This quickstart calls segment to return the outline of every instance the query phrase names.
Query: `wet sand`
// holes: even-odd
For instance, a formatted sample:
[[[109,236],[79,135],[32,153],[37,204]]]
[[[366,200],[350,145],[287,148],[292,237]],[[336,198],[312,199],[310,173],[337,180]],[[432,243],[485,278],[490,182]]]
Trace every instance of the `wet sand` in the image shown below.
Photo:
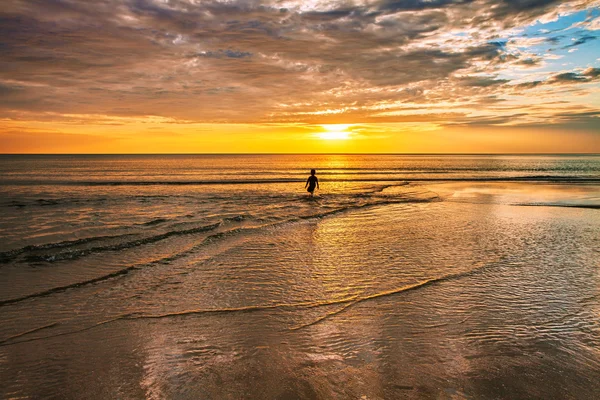
[[[501,204],[442,201],[430,203],[398,204],[368,207],[330,216],[308,219],[231,236],[169,263],[156,264],[127,275],[51,295],[2,306],[2,314],[22,336],[3,337],[0,349],[1,394],[5,398],[123,398],[232,399],[247,398],[316,399],[339,398],[595,398],[600,392],[600,327],[598,320],[600,288],[597,211],[583,208],[529,207]]]

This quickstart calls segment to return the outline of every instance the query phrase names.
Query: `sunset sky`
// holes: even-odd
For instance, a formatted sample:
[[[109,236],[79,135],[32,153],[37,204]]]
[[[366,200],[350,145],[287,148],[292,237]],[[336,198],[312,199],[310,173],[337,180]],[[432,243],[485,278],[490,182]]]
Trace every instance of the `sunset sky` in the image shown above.
[[[2,0],[0,7],[0,153],[114,153],[369,152],[392,153],[431,152],[600,152],[600,1],[504,0],[253,1],[219,0]]]

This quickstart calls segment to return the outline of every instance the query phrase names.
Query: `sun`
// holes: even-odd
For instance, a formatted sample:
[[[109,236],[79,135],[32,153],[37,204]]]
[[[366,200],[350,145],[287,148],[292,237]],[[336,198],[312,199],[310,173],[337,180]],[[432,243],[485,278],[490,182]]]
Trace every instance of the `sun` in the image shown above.
[[[319,138],[327,140],[345,140],[349,138],[352,133],[346,130],[352,125],[349,124],[328,124],[324,125],[320,125],[326,130],[318,134]]]

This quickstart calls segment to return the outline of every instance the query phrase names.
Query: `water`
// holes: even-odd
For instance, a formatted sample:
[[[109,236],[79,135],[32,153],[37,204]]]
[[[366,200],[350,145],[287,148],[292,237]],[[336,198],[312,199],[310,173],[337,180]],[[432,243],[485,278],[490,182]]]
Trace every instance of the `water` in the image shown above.
[[[600,210],[600,156],[408,156],[326,155],[180,156],[0,156],[0,398],[173,398],[182,399],[297,398],[597,398],[600,394]],[[312,200],[302,188],[311,168],[316,168],[321,188]]]

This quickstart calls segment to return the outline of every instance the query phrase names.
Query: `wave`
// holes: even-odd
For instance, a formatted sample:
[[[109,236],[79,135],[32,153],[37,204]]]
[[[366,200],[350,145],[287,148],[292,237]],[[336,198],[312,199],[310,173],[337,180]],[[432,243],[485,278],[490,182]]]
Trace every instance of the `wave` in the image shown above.
[[[4,343],[23,336],[40,331],[46,329],[59,325],[58,321],[50,324],[35,328],[29,330],[18,334],[13,335],[0,341],[0,344]]]
[[[432,197],[434,198],[418,199],[412,199],[394,200],[382,201],[374,203],[368,203],[357,205],[352,205],[340,208],[317,214],[302,216],[292,219],[292,221],[299,220],[304,220],[318,218],[322,218],[333,215],[345,212],[351,210],[355,210],[364,208],[368,208],[378,206],[390,205],[395,204],[418,203],[428,203],[436,201],[440,201],[438,197]]]
[[[237,228],[222,232],[208,236],[199,244],[185,251],[167,256],[153,261],[126,267],[110,273],[87,280],[75,282],[71,284],[55,287],[42,291],[15,298],[0,300],[0,307],[6,305],[17,303],[26,300],[35,298],[44,297],[57,293],[63,292],[70,289],[77,288],[118,277],[124,276],[133,271],[142,269],[150,266],[168,263],[176,260],[188,254],[202,246],[219,238],[239,232],[242,228]]]
[[[286,303],[217,308],[195,309],[157,314],[128,313],[78,329],[51,335],[10,342],[11,340],[48,328],[58,325],[58,323],[54,323],[12,336],[0,341],[0,347],[40,340],[82,332],[112,322],[123,320],[159,319],[196,315],[240,313],[257,312],[275,310],[306,309],[325,307],[335,305],[344,305],[340,309],[326,314],[310,322],[294,327],[288,328],[287,331],[295,331],[315,325],[343,312],[358,304],[387,297],[405,294],[410,292],[479,274],[497,266],[501,259],[494,262],[483,263],[470,270],[427,279],[411,284],[398,287],[390,290],[362,296],[357,295],[322,301],[307,301],[292,303]]]
[[[142,264],[132,265],[107,274],[90,279],[82,281],[75,282],[71,284],[55,287],[42,291],[15,298],[0,300],[0,307],[7,305],[21,302],[30,299],[39,298],[66,291],[70,289],[82,287],[118,277],[124,276],[133,271],[138,270],[155,265],[163,264],[174,261],[190,253],[199,247],[217,238],[223,237],[228,233],[236,233],[241,228],[237,228],[230,231],[212,235],[205,238],[202,243],[182,252],[174,254],[149,262]]]
[[[170,231],[157,235],[131,241],[109,245],[99,246],[48,255],[29,255],[25,257],[25,260],[31,262],[53,262],[63,260],[72,260],[91,254],[107,251],[117,251],[153,243],[164,240],[173,236],[188,235],[209,231],[221,226],[221,222],[208,225],[184,230]]]
[[[42,291],[15,298],[0,300],[0,307],[30,299],[46,296],[72,289],[127,275],[129,272],[153,265],[162,264],[176,260],[210,243],[241,233],[246,233],[312,219],[318,219],[352,210],[393,204],[420,203],[438,201],[438,199],[427,199],[396,200],[347,206],[337,209],[310,215],[296,217],[252,227],[238,227],[206,236],[201,242],[184,251],[147,263],[130,266],[98,277],[62,286],[55,287]],[[52,262],[60,260],[78,258],[99,251],[105,251],[118,250],[136,245],[151,243],[179,234],[190,234],[208,231],[222,225],[219,223],[182,231],[174,231],[148,238],[116,245],[99,247],[55,255],[38,256],[32,255],[25,258],[29,261],[41,261]]]
[[[103,321],[97,323],[92,325],[88,326],[75,330],[39,337],[13,342],[10,342],[11,338],[0,341],[0,347],[7,346],[41,340],[74,334],[89,330],[106,324],[125,319],[125,316],[118,316],[118,317]],[[37,331],[51,327],[49,326],[45,326],[31,330],[34,332]],[[33,332],[24,332],[15,336],[20,337]],[[52,325],[55,326],[60,324],[57,323]]]
[[[0,263],[6,263],[14,259],[23,253],[56,248],[65,248],[85,244],[103,240],[116,239],[122,238],[134,235],[135,234],[123,234],[119,235],[105,235],[79,239],[36,245],[28,245],[21,248],[4,252],[0,252]]]
[[[21,302],[26,300],[43,297],[66,291],[70,289],[77,288],[93,284],[114,278],[124,276],[133,271],[138,270],[155,265],[163,264],[174,261],[196,250],[200,247],[221,238],[232,235],[241,231],[253,229],[251,228],[236,228],[228,231],[214,234],[207,237],[200,243],[182,252],[174,254],[146,263],[129,266],[110,273],[87,280],[75,282],[71,284],[55,287],[42,291],[10,299],[0,300],[0,307],[3,306]]]
[[[541,207],[556,207],[573,208],[596,209],[600,209],[600,204],[571,204],[549,203],[516,203],[515,206]]]
[[[72,284],[56,287],[43,291],[15,298],[3,300],[0,300],[0,306],[3,306],[15,303],[34,298],[43,297],[56,293],[63,292],[69,289],[75,288],[95,283],[116,277],[121,275],[125,275],[131,271],[140,268],[137,266],[130,266],[120,270],[98,277],[89,280],[81,281]]]
[[[291,328],[288,330],[298,330],[315,324],[321,322],[330,317],[336,315],[357,304],[368,301],[406,293],[442,283],[460,279],[482,273],[496,266],[502,259],[489,263],[483,263],[470,270],[441,276],[423,280],[415,283],[406,285],[386,291],[363,296],[356,295],[339,299],[316,302],[312,301],[305,302],[247,306],[210,309],[195,309],[169,313],[157,314],[129,314],[126,319],[159,319],[191,315],[225,313],[265,311],[276,309],[303,308],[314,308],[335,305],[344,304],[345,306],[338,310],[321,317],[314,321],[297,327]]]
[[[521,176],[510,176],[454,177],[430,177],[398,176],[363,178],[347,178],[321,179],[321,183],[330,182],[522,182],[544,182],[587,183],[600,183],[600,178],[596,177],[556,175],[523,175]],[[3,184],[18,185],[37,185],[82,186],[183,186],[206,185],[232,185],[265,184],[298,183],[306,181],[302,178],[276,178],[272,179],[237,179],[225,180],[221,179],[215,180],[182,180],[160,181],[149,180],[93,181],[25,181],[3,182]],[[43,201],[43,205],[54,205],[52,201],[47,202]]]
[[[152,226],[164,223],[168,221],[168,219],[164,218],[158,218],[144,223],[141,225],[148,226]]]
[[[123,200],[123,197],[118,196],[114,197],[101,197],[81,198],[71,197],[65,198],[63,197],[46,199],[42,198],[34,200],[24,200],[18,201],[14,200],[6,202],[0,202],[0,207],[11,207],[19,209],[26,207],[70,206],[92,205],[105,204],[111,202],[119,202]],[[135,200],[143,202],[155,200],[172,199],[174,195],[143,195],[136,194],[132,195],[127,195],[124,199],[131,200]],[[197,200],[197,196],[191,195],[178,194],[176,199],[184,199]]]
[[[236,214],[238,215],[223,216],[219,222],[203,226],[180,230],[173,230],[147,237],[107,244],[101,244],[94,246],[82,248],[76,248],[82,245],[110,240],[116,240],[138,235],[143,232],[118,235],[106,235],[67,241],[37,245],[30,245],[20,248],[0,253],[0,264],[5,264],[22,256],[23,261],[35,263],[41,262],[50,263],[66,260],[75,260],[93,254],[109,251],[118,251],[158,242],[175,236],[192,235],[213,230],[227,223],[240,223],[252,217],[246,214]],[[390,197],[371,197],[362,193],[352,196],[359,201],[346,205],[341,205],[329,210],[311,214],[294,216],[281,221],[275,221],[284,223],[315,218],[321,218],[355,209],[373,206],[378,206],[410,202],[417,203],[435,201],[439,201],[439,196],[430,197],[422,199],[418,198]],[[166,218],[158,218],[138,225],[152,227],[168,222]],[[384,185],[374,188],[369,194],[377,194],[394,185]],[[64,251],[53,251],[49,253],[39,254],[45,250],[53,250],[59,249]],[[306,201],[317,201],[320,199],[301,197]],[[296,197],[291,201],[297,202]]]

